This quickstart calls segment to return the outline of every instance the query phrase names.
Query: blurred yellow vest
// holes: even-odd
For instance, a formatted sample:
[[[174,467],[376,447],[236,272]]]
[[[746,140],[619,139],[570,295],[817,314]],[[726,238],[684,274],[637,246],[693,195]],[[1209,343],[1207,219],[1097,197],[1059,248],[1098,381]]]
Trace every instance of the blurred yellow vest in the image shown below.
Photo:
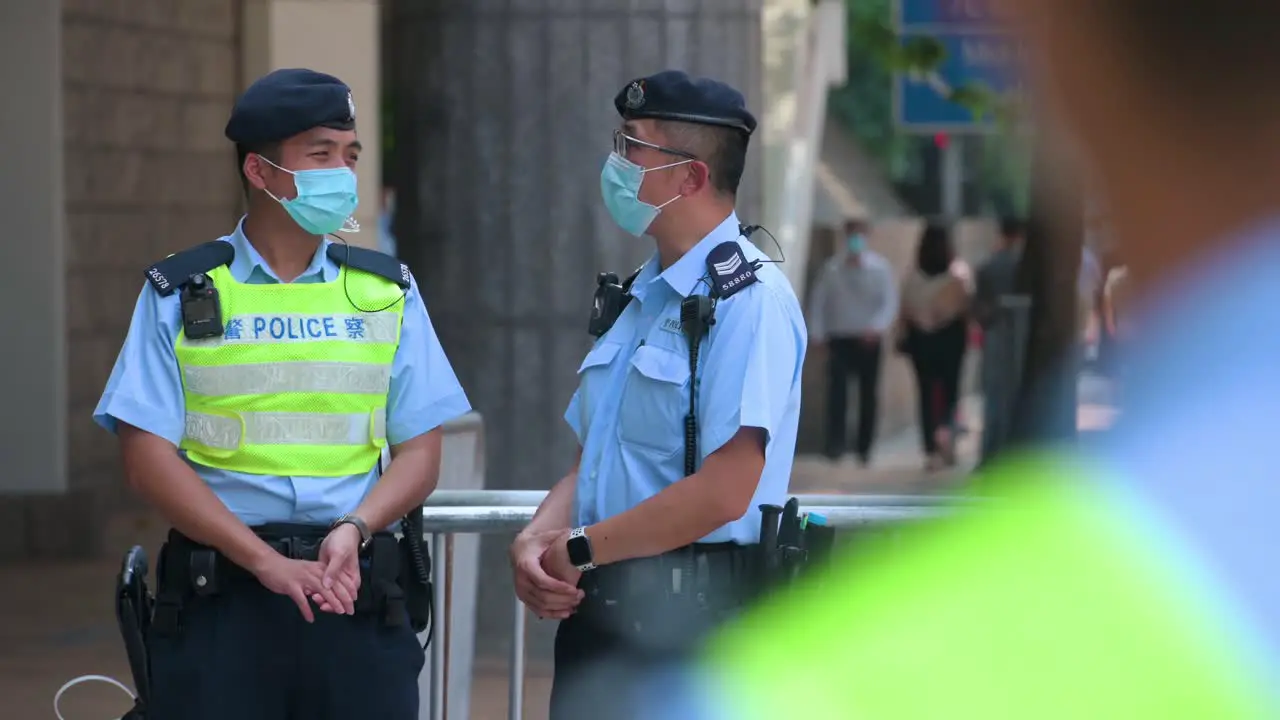
[[[1129,499],[1093,488],[1086,478],[1103,471],[1047,456],[1025,460],[996,471],[1013,491],[1007,496],[929,527],[906,529],[899,543],[855,549],[823,577],[744,616],[715,640],[703,660],[709,700],[734,720],[793,718],[900,720],[1225,720],[1280,717],[1277,690],[1264,683],[1261,660],[1232,620],[1243,616],[1197,573],[1197,556]]]

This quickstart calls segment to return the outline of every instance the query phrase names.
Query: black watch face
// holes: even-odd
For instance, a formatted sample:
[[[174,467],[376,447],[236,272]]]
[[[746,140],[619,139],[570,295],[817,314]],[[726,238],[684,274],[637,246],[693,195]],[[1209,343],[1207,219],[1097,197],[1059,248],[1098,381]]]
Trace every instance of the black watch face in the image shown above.
[[[576,566],[586,565],[592,563],[592,554],[589,539],[585,536],[577,536],[569,539],[567,543],[567,550],[570,562]]]

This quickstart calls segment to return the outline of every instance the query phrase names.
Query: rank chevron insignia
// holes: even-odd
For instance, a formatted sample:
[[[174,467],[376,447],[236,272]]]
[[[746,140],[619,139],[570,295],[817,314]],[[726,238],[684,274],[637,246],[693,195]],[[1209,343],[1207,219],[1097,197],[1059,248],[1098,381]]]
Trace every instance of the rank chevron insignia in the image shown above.
[[[707,257],[706,264],[711,282],[712,297],[722,299],[727,298],[757,281],[756,268],[746,258],[737,242],[727,241],[713,248]]]
[[[742,260],[740,254],[735,254],[727,260],[721,262],[713,263],[712,266],[716,274],[721,275],[727,275],[733,273],[742,265]]]

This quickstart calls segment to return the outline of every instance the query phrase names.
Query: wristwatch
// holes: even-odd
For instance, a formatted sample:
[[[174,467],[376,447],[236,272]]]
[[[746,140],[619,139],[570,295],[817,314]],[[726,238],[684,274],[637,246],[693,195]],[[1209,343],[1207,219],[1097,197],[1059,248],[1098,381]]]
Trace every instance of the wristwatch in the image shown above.
[[[344,524],[349,524],[353,526],[358,530],[361,540],[359,548],[359,552],[363,553],[372,541],[372,534],[368,526],[363,519],[356,515],[348,513],[342,515],[334,521],[329,531],[331,531]]]
[[[570,562],[581,572],[586,572],[596,569],[594,562],[592,545],[590,539],[585,533],[586,527],[579,527],[572,530],[567,541],[567,551]]]

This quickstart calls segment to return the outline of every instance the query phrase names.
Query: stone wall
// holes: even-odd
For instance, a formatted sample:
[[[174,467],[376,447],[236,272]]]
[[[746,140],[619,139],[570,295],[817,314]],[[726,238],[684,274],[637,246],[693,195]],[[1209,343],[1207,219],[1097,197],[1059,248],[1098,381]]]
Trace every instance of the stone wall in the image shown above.
[[[4,504],[23,503],[25,555],[82,555],[94,552],[104,512],[119,499],[122,476],[116,442],[92,423],[91,416],[124,337],[146,265],[164,255],[226,234],[236,219],[241,200],[232,151],[221,132],[239,84],[238,0],[129,0],[125,2],[63,0],[63,64],[67,273],[69,494],[8,501]]]

